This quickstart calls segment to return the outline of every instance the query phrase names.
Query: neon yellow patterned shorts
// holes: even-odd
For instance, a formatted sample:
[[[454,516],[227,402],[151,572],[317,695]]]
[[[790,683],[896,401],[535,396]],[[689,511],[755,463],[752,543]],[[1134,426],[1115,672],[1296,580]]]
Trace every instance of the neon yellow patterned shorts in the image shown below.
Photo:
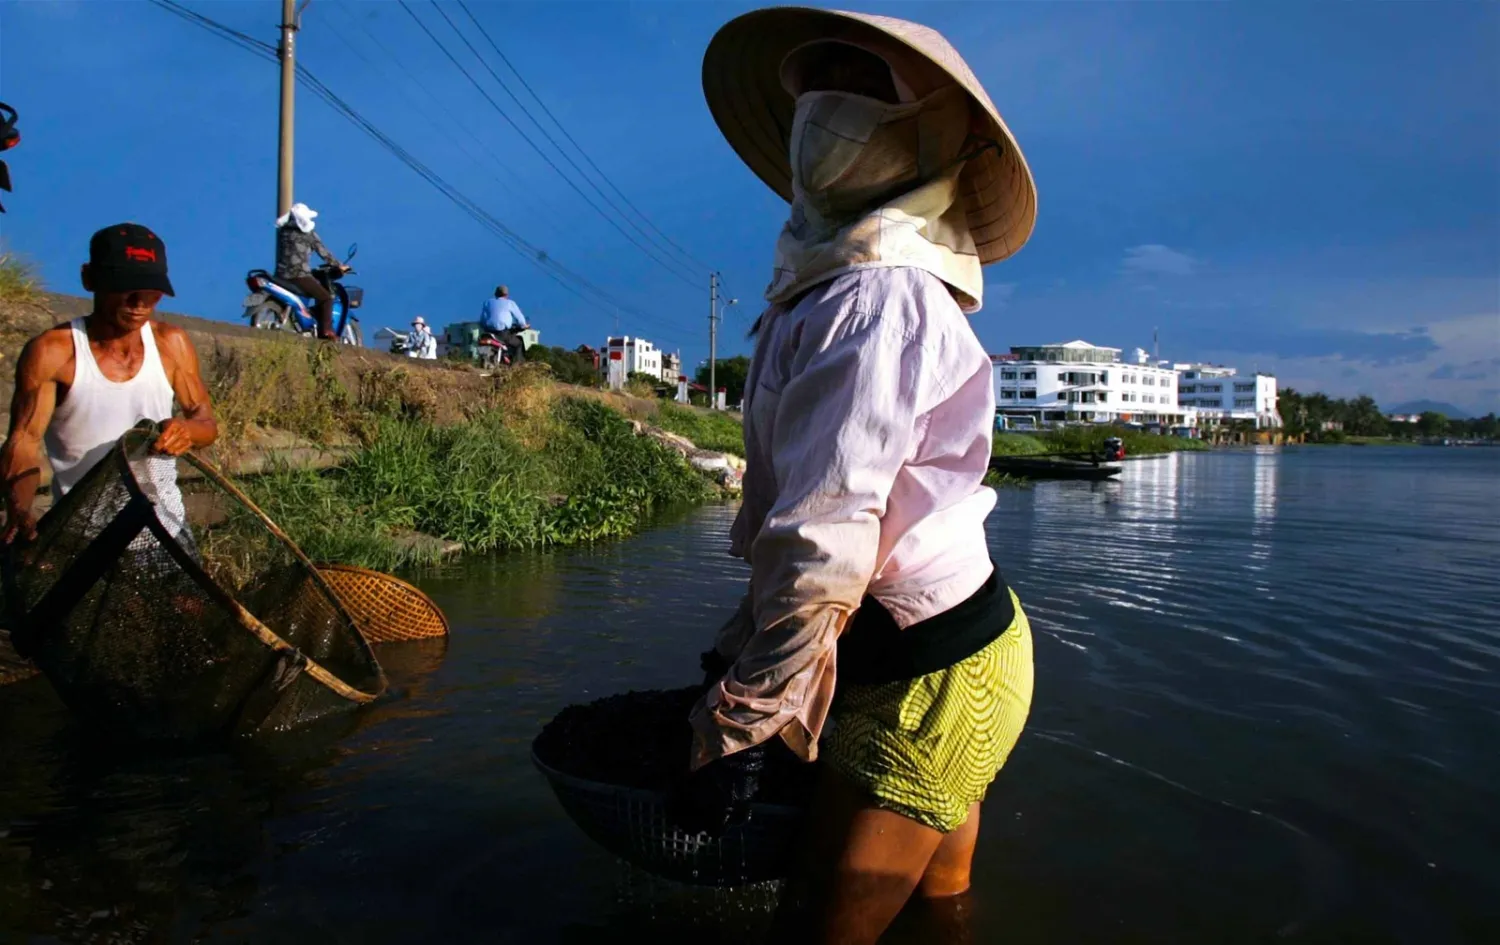
[[[1033,691],[1033,647],[1028,621],[1012,591],[1016,616],[1007,631],[978,653],[948,668],[918,678],[868,686],[852,685],[841,692],[820,745],[820,757],[846,778],[872,795],[877,805],[947,834],[966,822],[969,807],[982,798],[1018,740],[1028,715]]]

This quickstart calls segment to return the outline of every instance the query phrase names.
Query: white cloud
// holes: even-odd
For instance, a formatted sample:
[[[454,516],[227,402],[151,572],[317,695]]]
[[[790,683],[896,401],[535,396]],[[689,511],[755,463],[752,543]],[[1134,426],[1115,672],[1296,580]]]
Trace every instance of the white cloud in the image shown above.
[[[1121,265],[1121,270],[1128,274],[1176,275],[1181,276],[1191,275],[1197,269],[1198,261],[1191,256],[1160,244],[1143,244],[1127,249]]]
[[[1500,316],[1489,314],[1447,319],[1430,325],[1427,332],[1435,346],[1422,358],[1393,363],[1354,362],[1337,354],[1309,357],[1265,357],[1227,350],[1209,353],[1205,360],[1223,361],[1245,369],[1258,368],[1276,373],[1279,385],[1305,390],[1320,390],[1340,398],[1368,393],[1384,404],[1424,399],[1450,402],[1475,413],[1500,412],[1500,370],[1466,370],[1477,365],[1488,368],[1500,357]]]

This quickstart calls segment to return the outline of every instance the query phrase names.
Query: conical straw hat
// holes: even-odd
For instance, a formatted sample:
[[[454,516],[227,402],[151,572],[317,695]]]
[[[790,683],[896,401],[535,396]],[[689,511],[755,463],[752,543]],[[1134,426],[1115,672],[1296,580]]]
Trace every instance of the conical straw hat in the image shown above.
[[[987,134],[1000,148],[987,148],[969,160],[959,186],[982,265],[1002,260],[1018,252],[1030,236],[1035,225],[1037,197],[1033,177],[1015,140],[981,84],[955,48],[939,32],[909,21],[874,15],[797,7],[774,7],[743,14],[722,27],[710,42],[703,62],[703,85],[709,108],[729,144],[766,184],[790,203],[792,196],[789,142],[796,101],[781,83],[781,66],[788,53],[815,39],[844,41],[878,52],[909,82],[922,74],[934,80],[932,87],[915,89],[921,95],[951,80],[963,88],[990,127]]]

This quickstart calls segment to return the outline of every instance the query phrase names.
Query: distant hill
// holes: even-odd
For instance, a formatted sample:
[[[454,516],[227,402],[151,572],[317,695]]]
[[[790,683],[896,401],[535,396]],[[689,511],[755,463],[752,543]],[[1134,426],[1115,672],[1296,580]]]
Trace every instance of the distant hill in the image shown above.
[[[1451,419],[1469,419],[1469,413],[1450,403],[1428,400],[1416,400],[1383,407],[1383,412],[1387,414],[1420,414],[1426,412],[1433,412],[1442,414]]]

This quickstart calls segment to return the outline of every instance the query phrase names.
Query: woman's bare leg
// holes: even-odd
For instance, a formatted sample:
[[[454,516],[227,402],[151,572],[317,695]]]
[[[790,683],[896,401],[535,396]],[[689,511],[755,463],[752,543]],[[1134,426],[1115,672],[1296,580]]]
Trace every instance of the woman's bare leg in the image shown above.
[[[932,857],[920,881],[919,892],[925,899],[951,897],[965,892],[970,888],[972,863],[978,836],[980,817],[980,804],[976,802],[969,809],[967,818],[963,825],[943,837]]]
[[[877,808],[865,794],[833,771],[824,769],[808,821],[812,825],[801,870],[789,881],[777,919],[775,941],[816,945],[873,945],[911,897],[944,835],[901,815]]]

